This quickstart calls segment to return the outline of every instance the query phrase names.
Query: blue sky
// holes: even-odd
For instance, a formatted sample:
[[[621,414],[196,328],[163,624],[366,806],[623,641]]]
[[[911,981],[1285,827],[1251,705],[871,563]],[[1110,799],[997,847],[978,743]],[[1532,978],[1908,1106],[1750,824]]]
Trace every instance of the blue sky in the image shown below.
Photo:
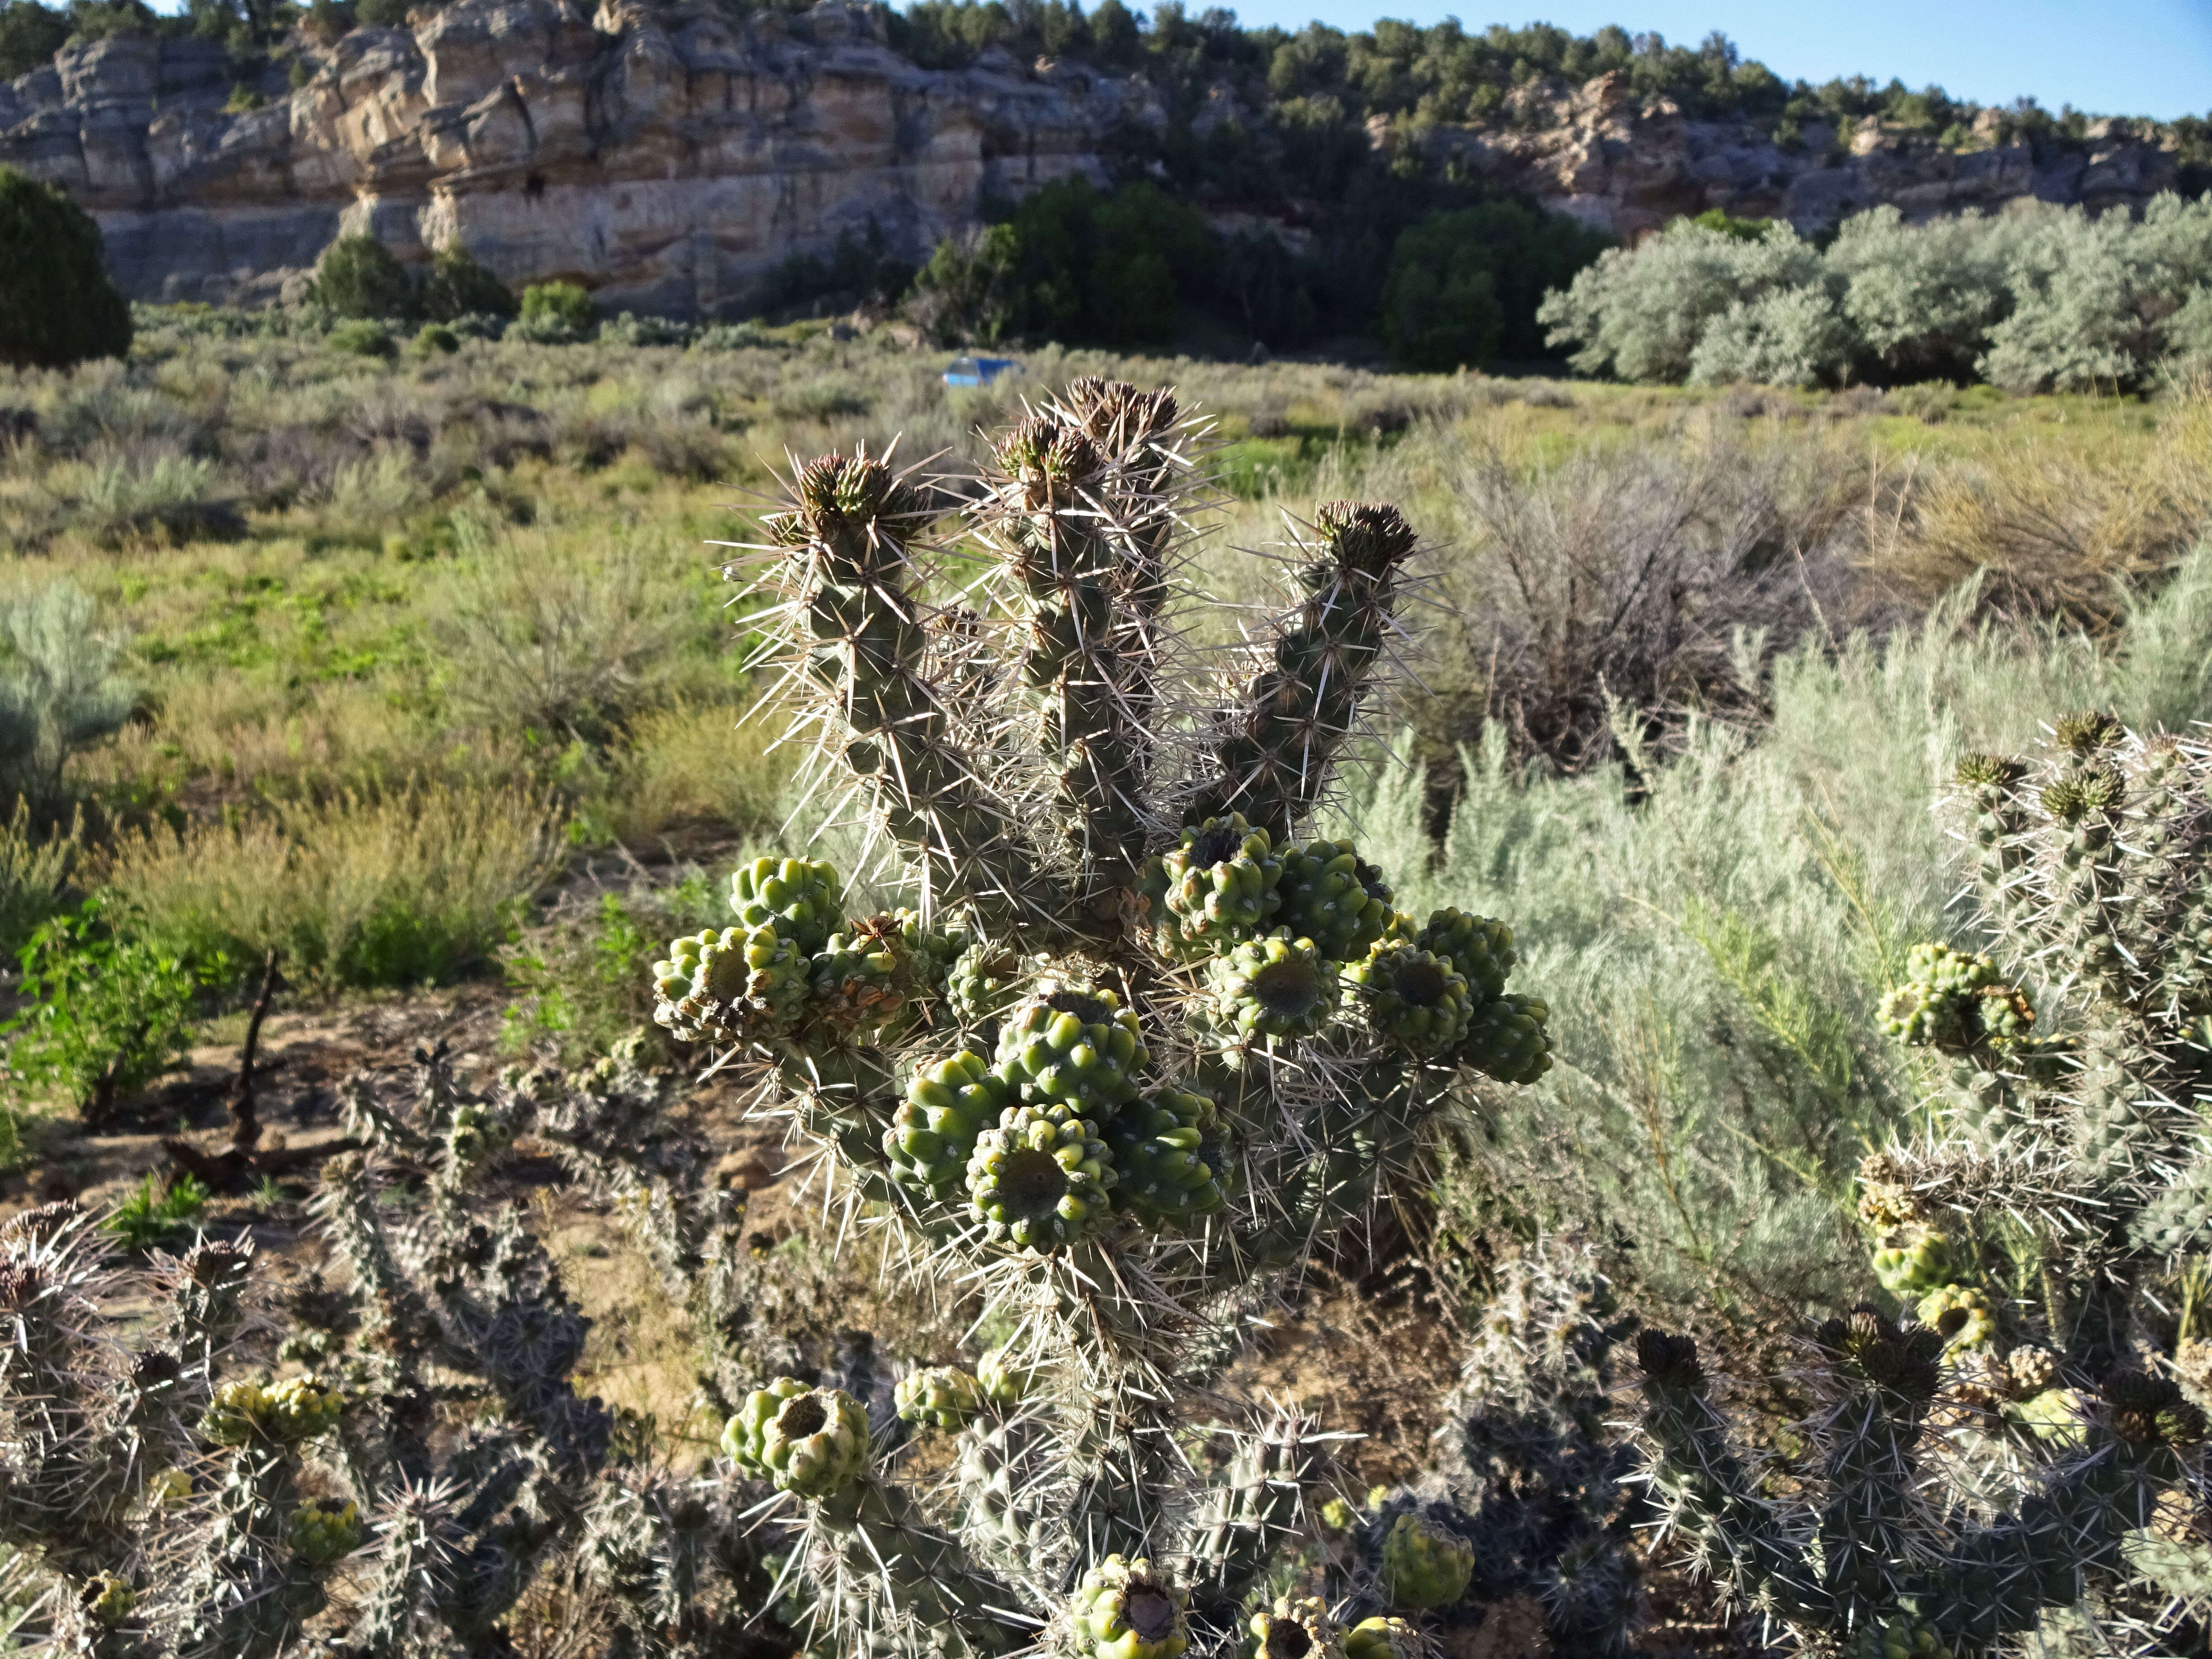
[[[1246,24],[1297,27],[1316,16],[1340,28],[1364,28],[1379,14],[1427,23],[1455,15],[1469,29],[1542,20],[1583,34],[1613,21],[1634,33],[1655,29],[1672,42],[1693,45],[1716,28],[1785,79],[1814,81],[1860,72],[1884,82],[1893,76],[1916,88],[1936,82],[1957,97],[1993,104],[2030,94],[2054,111],[2065,103],[2097,113],[2146,115],[2165,119],[2212,112],[2212,0],[2109,0],[2096,5],[2056,0],[1796,0],[1785,5],[1753,0],[1561,0],[1536,13],[1498,15],[1449,2],[1376,5],[1369,0],[1247,0],[1233,8]]]

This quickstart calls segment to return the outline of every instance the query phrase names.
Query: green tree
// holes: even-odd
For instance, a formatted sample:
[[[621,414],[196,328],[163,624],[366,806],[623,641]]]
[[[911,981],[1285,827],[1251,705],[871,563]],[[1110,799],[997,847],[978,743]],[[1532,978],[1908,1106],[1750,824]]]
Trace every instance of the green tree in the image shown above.
[[[12,167],[0,167],[0,363],[60,368],[90,357],[124,356],[130,348],[133,330],[129,307],[106,272],[99,228],[64,193]]]
[[[46,65],[66,41],[71,30],[68,17],[61,11],[40,3],[38,0],[0,0],[0,80],[10,80]]]
[[[334,242],[322,256],[314,285],[314,298],[330,311],[347,319],[380,319],[408,316],[416,304],[412,283],[404,268],[377,237],[356,234]]]
[[[422,313],[434,321],[447,322],[462,316],[475,313],[513,317],[519,305],[513,293],[493,272],[476,260],[465,246],[456,242],[440,251],[422,281],[417,300]]]
[[[1195,208],[1173,200],[1149,184],[1128,185],[1109,196],[1083,180],[1069,180],[1046,187],[1021,201],[1010,220],[1017,251],[1016,330],[1026,335],[1124,348],[1163,341],[1174,331],[1180,298],[1201,288],[1210,249],[1204,223]]]
[[[1397,240],[1382,299],[1379,331],[1398,362],[1408,368],[1443,371],[1464,364],[1475,367],[1499,356],[1523,361],[1546,355],[1535,319],[1545,289],[1567,283],[1607,246],[1610,240],[1571,219],[1513,202],[1495,202],[1432,216],[1404,232]]]

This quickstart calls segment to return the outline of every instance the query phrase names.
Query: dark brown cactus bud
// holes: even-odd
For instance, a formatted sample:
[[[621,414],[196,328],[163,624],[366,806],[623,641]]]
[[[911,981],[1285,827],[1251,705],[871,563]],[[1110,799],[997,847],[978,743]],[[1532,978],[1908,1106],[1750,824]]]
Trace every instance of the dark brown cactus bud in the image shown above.
[[[1701,1387],[1706,1378],[1698,1358],[1695,1339],[1687,1335],[1679,1335],[1649,1328],[1637,1335],[1637,1356],[1639,1365],[1651,1380],[1664,1386],[1692,1389]]]
[[[1917,1324],[1900,1325],[1871,1305],[1860,1304],[1844,1316],[1822,1322],[1813,1335],[1814,1345],[1848,1374],[1916,1404],[1932,1400],[1942,1381],[1941,1359],[1945,1338],[1939,1329]]]
[[[185,1273],[197,1284],[206,1289],[231,1281],[246,1271],[252,1260],[251,1252],[228,1243],[210,1242],[196,1245],[181,1258]]]
[[[181,1373],[181,1363],[176,1356],[162,1350],[149,1350],[135,1357],[130,1373],[130,1385],[141,1393],[151,1392],[174,1382]]]
[[[12,1243],[18,1241],[34,1246],[50,1242],[70,1226],[84,1219],[87,1212],[76,1200],[65,1199],[42,1205],[18,1214],[0,1225],[0,1242]]]
[[[2124,726],[2110,714],[2098,711],[2085,711],[2062,717],[2055,725],[2054,732],[2057,744],[2086,759],[2123,735]]]
[[[2160,1445],[2177,1447],[2196,1443],[2205,1437],[2206,1423],[2203,1413],[2186,1398],[2178,1383],[2168,1378],[2125,1368],[2111,1372],[2099,1386],[2115,1435],[2139,1449]]]
[[[1955,781],[1963,786],[2008,788],[2018,782],[2026,774],[2027,767],[2021,761],[1992,754],[1977,752],[1960,756],[1954,770]]]

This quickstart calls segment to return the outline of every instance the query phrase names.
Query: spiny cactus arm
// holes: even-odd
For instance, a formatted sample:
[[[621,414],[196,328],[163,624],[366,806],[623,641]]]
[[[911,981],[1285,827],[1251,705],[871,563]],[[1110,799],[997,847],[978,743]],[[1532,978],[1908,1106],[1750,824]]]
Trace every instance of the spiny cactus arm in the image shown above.
[[[1358,730],[1371,678],[1393,647],[1405,565],[1417,548],[1415,536],[1396,508],[1381,504],[1335,501],[1316,509],[1313,541],[1297,548],[1304,558],[1297,573],[1304,599],[1276,620],[1273,637],[1238,704],[1222,715],[1224,732],[1214,757],[1214,771],[1183,814],[1189,823],[1237,811],[1280,841],[1299,831],[1320,800],[1343,745]]]
[[[1754,1490],[1748,1471],[1729,1446],[1726,1424],[1705,1395],[1705,1377],[1692,1339],[1647,1329],[1638,1335],[1638,1358],[1644,1371],[1641,1436],[1648,1458],[1647,1480],[1663,1508],[1668,1528],[1688,1536],[1702,1565],[1746,1597],[1792,1620],[1830,1627],[1834,1606],[1801,1540],[1795,1536],[1782,1511]]]
[[[364,1334],[382,1338],[394,1360],[411,1371],[413,1360],[434,1330],[434,1322],[421,1294],[392,1255],[378,1210],[372,1167],[362,1154],[345,1154],[325,1162],[320,1187],[311,1206],[319,1223],[353,1273]]]
[[[1279,1407],[1266,1423],[1238,1448],[1218,1481],[1205,1491],[1189,1523],[1185,1547],[1193,1589],[1203,1596],[1240,1604],[1303,1523],[1306,1495],[1328,1478],[1331,1462],[1328,1442],[1340,1437],[1322,1435],[1316,1420],[1291,1407]]]
[[[2114,1585],[2128,1576],[2127,1542],[2156,1522],[2162,1492],[2194,1483],[2196,1455],[2204,1435],[2204,1416],[2171,1380],[2125,1370],[2113,1373],[2102,1385],[2077,1452],[2053,1470],[2007,1516],[1964,1534],[1950,1553],[1944,1593],[1923,1603],[1923,1615],[1959,1646],[1985,1645],[2034,1628],[2046,1609],[2074,1605],[2087,1588]]]
[[[817,1574],[817,1607],[861,1606],[860,1628],[881,1632],[922,1631],[954,1655],[1006,1655],[1032,1645],[1038,1621],[1021,1612],[1021,1596],[970,1559],[958,1539],[939,1528],[905,1487],[866,1475],[816,1504],[809,1520],[830,1545],[826,1562],[821,1551],[810,1552],[810,1566]]]
[[[928,635],[908,546],[934,515],[927,500],[882,462],[862,453],[825,455],[799,470],[792,508],[768,516],[763,526],[783,551],[775,578],[796,635],[782,643],[791,685],[816,697],[822,750],[854,779],[921,883],[924,914],[947,902],[969,904],[987,918],[1036,915],[1041,889],[1032,860],[982,785],[973,758],[958,741],[929,664]]]
[[[1163,462],[1163,443],[1176,419],[1172,396],[1140,394],[1120,383],[1085,382],[1072,389],[1070,403],[1031,416],[1000,446],[981,529],[1011,575],[1014,608],[1030,628],[1018,678],[1042,715],[1039,732],[1054,780],[1063,841],[1079,862],[1078,892],[1093,913],[1079,919],[1092,925],[1113,921],[1120,906],[1114,891],[1134,881],[1150,825],[1143,801],[1158,744],[1150,728],[1158,702],[1162,611],[1169,586],[1166,557],[1179,521],[1176,495],[1187,477]]]

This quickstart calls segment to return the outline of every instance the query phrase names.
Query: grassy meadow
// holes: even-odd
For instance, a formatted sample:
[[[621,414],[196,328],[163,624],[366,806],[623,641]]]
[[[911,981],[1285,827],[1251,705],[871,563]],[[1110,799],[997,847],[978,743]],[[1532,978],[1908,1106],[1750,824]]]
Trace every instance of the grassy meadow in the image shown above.
[[[1970,933],[1928,799],[1956,751],[2026,740],[2040,720],[2089,702],[2176,730],[2212,714],[2212,550],[2194,550],[2212,503],[2212,400],[2185,386],[2148,398],[2008,398],[1985,388],[1802,393],[1387,374],[1291,361],[1237,365],[1041,349],[988,389],[946,388],[942,357],[872,333],[801,324],[733,350],[468,341],[452,355],[349,356],[316,336],[231,334],[201,313],[148,313],[131,358],[61,373],[0,370],[0,588],[18,655],[58,589],[90,600],[86,651],[130,698],[118,729],[68,748],[0,846],[2,948],[90,895],[129,936],[194,975],[193,1034],[235,1044],[264,953],[280,951],[291,1006],[325,1015],[466,993],[501,1055],[588,1056],[647,1018],[646,967],[672,931],[719,923],[721,878],[741,853],[811,840],[772,708],[754,712],[742,608],[718,565],[796,458],[866,441],[957,474],[981,459],[979,436],[1077,373],[1171,384],[1218,420],[1218,496],[1196,583],[1234,605],[1267,602],[1271,567],[1247,555],[1326,498],[1392,499],[1433,544],[1434,592],[1416,618],[1418,681],[1389,717],[1398,736],[1333,823],[1407,877],[1406,908],[1452,903],[1508,920],[1550,1008],[1561,1063],[1540,1087],[1510,1093],[1444,1164],[1431,1218],[1450,1285],[1479,1295],[1483,1262],[1542,1230],[1590,1232],[1654,1313],[1680,1310],[1742,1334],[1868,1289],[1846,1204],[1860,1152],[1913,1111],[1917,1081],[1875,1018],[1875,998],[1914,941]],[[28,1169],[67,1131],[70,1103],[16,1075],[4,1152]]]

